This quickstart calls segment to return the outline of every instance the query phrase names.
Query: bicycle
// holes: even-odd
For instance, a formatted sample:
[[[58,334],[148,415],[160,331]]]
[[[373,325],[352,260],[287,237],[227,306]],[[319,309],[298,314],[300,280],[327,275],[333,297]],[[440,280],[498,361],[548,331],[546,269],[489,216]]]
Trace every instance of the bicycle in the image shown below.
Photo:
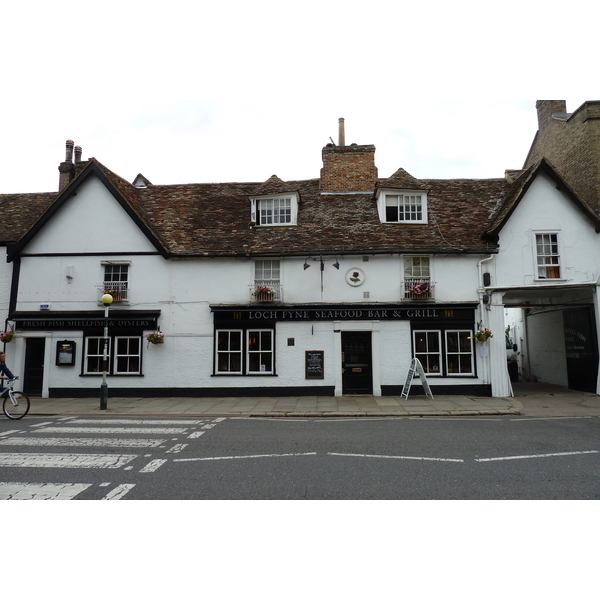
[[[30,401],[27,395],[22,392],[13,390],[14,384],[19,377],[7,380],[6,388],[0,392],[0,398],[4,398],[3,405],[3,411],[7,418],[15,420],[23,418],[28,412],[30,408]]]

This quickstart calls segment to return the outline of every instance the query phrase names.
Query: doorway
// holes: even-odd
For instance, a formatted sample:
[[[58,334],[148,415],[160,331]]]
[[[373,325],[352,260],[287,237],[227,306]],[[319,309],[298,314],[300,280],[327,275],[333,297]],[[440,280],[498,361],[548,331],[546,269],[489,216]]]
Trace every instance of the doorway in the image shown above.
[[[43,382],[45,355],[45,338],[27,338],[26,343],[23,391],[27,394],[35,396],[41,396],[43,389]]]
[[[596,386],[598,370],[598,353],[593,316],[589,307],[565,310],[563,314],[568,383],[570,389],[592,393],[596,393]]]
[[[342,394],[373,394],[372,355],[372,347],[371,332],[358,332],[350,331],[341,333],[342,353]]]

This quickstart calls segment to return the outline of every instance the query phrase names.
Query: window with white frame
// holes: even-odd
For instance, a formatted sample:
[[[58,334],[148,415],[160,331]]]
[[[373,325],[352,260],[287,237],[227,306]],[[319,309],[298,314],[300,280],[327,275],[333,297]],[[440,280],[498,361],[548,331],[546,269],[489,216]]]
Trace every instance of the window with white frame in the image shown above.
[[[141,338],[136,336],[124,337],[119,336],[115,338],[115,353],[113,374],[141,374]]]
[[[535,233],[536,256],[537,270],[537,279],[561,279],[560,268],[560,258],[558,238],[558,233]]]
[[[103,284],[104,288],[104,293],[110,293],[113,297],[113,301],[120,301],[127,300],[128,296],[129,274],[129,263],[103,263],[104,273],[104,280]]]
[[[472,330],[413,330],[413,343],[414,357],[420,361],[426,374],[430,376],[471,376],[475,374]]]
[[[242,330],[221,330],[216,332],[216,373],[242,374]]]
[[[102,373],[104,370],[103,361],[105,337],[86,337],[85,341],[84,372],[86,374],[95,374]],[[107,370],[110,363],[111,340],[108,338],[107,357]]]
[[[256,330],[216,330],[215,374],[234,374],[263,375],[274,374],[274,329],[260,329]]]
[[[433,298],[433,285],[431,279],[431,261],[429,256],[423,255],[408,255],[404,257],[404,298],[421,299]]]
[[[288,194],[254,197],[250,198],[251,202],[251,221],[260,226],[296,225],[297,221],[298,201],[298,195],[295,193]]]
[[[427,224],[427,195],[424,191],[405,190],[380,190],[378,193],[378,205],[381,221],[384,223],[400,223],[423,224]]]
[[[458,331],[446,330],[446,370],[448,375],[474,375],[473,354],[473,348],[472,331],[468,330],[456,330]]]
[[[107,338],[107,372],[113,375],[142,375],[141,360],[142,336],[116,336]],[[83,374],[99,374],[104,372],[103,358],[104,350],[104,336],[87,336],[85,340],[83,368]]]
[[[433,375],[440,375],[442,371],[442,356],[441,331],[420,331],[414,330],[413,335],[414,355],[421,363],[426,374]]]
[[[259,301],[272,300],[279,301],[281,298],[281,288],[280,275],[281,271],[280,264],[280,260],[276,259],[262,259],[254,261],[254,284],[253,295],[255,300]]]
[[[247,365],[247,372],[253,374],[273,374],[273,330],[247,330],[247,352],[248,356]]]

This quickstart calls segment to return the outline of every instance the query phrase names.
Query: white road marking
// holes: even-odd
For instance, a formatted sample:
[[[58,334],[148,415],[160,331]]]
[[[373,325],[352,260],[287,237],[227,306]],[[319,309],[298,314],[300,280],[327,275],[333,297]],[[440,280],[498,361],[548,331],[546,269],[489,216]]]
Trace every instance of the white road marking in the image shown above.
[[[52,432],[53,433],[99,433],[132,434],[137,433],[170,435],[186,433],[188,428],[177,428],[159,427],[155,428],[115,427],[81,427],[59,426],[47,427],[43,429],[44,433]]]
[[[286,457],[295,456],[309,456],[316,455],[316,452],[310,452],[306,453],[300,453],[278,454],[245,455],[237,456],[211,457],[194,458],[178,459],[173,459],[174,462],[195,461],[206,461],[229,460],[241,459],[258,458]]]
[[[367,458],[380,458],[387,459],[408,460],[427,461],[450,462],[454,462],[463,463],[466,462],[462,459],[441,458],[433,457],[423,457],[401,456],[381,455],[363,454],[343,453],[339,453],[329,452],[326,454],[333,456],[358,457]]]
[[[184,448],[188,446],[188,444],[176,444],[171,448],[167,450],[166,449],[166,453],[177,453],[181,452]]]
[[[144,467],[138,472],[143,473],[147,473],[156,471],[159,468],[165,463],[168,461],[165,459],[157,459],[152,461],[151,461]]]
[[[7,430],[9,431],[2,432],[0,433],[0,437],[3,436],[7,436],[13,433],[20,433],[20,430]]]
[[[110,482],[104,482],[99,484],[99,487],[106,487],[110,485],[112,483]]]
[[[576,451],[574,452],[550,453],[545,454],[525,455],[515,456],[501,457],[478,459],[474,459],[478,462],[505,461],[510,460],[528,459],[535,458],[542,458],[562,456],[584,455],[591,454],[596,454],[600,451]]]
[[[121,454],[123,455],[83,454],[53,453],[7,453],[5,454],[0,454],[0,467],[37,468],[120,468],[135,459],[138,455]]]
[[[65,446],[69,447],[73,446],[82,447],[130,447],[139,448],[158,447],[165,441],[161,439],[130,439],[108,438],[62,438],[12,437],[4,440],[0,440],[0,446],[18,445],[21,446],[49,446],[58,447]]]
[[[30,425],[31,428],[35,428],[40,427],[47,425],[50,425],[54,422],[41,422],[43,423],[34,424]]]
[[[120,484],[105,496],[102,500],[119,500],[129,492],[136,484]]]
[[[200,432],[195,432],[191,433],[188,437],[188,439],[193,439],[198,438],[204,434],[206,432],[202,431],[198,431]]]
[[[537,421],[541,420],[576,419],[585,419],[596,418],[589,416],[558,416],[552,417],[533,417],[513,418],[509,420],[514,421]]]
[[[203,425],[207,420],[187,420],[179,419],[175,420],[171,419],[167,420],[163,419],[114,419],[110,418],[94,419],[75,418],[69,423],[78,424],[98,424],[99,422],[114,425]]]
[[[93,484],[87,484],[65,483],[61,484],[49,483],[36,483],[0,482],[0,500],[70,500],[91,486]]]

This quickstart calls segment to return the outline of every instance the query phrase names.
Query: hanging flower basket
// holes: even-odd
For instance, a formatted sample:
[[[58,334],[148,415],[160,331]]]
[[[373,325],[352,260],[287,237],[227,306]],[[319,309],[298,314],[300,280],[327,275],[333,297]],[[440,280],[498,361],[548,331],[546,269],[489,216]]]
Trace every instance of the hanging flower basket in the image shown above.
[[[163,333],[159,331],[155,331],[146,335],[146,338],[149,343],[154,344],[163,344],[164,342],[164,335]]]
[[[7,331],[3,332],[0,332],[0,342],[4,343],[8,343],[12,341],[14,338],[14,331]]]
[[[493,334],[491,330],[487,329],[482,329],[474,333],[474,337],[478,342],[482,343],[486,342],[488,339],[493,337]]]

